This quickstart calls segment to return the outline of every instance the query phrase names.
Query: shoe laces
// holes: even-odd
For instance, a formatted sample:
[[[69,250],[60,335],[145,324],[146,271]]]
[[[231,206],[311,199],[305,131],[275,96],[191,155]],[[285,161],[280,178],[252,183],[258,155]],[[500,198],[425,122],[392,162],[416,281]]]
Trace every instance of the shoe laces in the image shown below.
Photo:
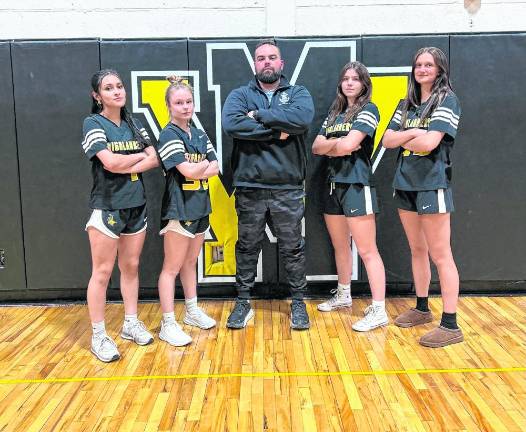
[[[329,305],[331,305],[335,304],[341,300],[344,296],[343,294],[344,294],[343,290],[341,290],[337,288],[333,289],[330,292],[333,296],[325,302]]]
[[[378,312],[380,311],[380,308],[372,305],[368,305],[364,311],[364,315],[363,321],[368,322],[373,320]]]
[[[304,302],[292,302],[291,309],[293,314],[296,313],[306,312],[306,306]]]
[[[181,326],[175,320],[173,321],[165,322],[164,320],[162,323],[164,328],[168,329],[167,330],[171,327],[173,327],[178,330],[182,329],[181,328]]]
[[[131,324],[130,322],[129,332],[135,334],[143,332],[147,332],[147,330],[143,322],[139,320],[132,322]]]
[[[205,312],[199,307],[198,307],[189,313],[189,315],[195,318],[202,318],[207,316]]]
[[[117,348],[116,343],[107,335],[106,335],[99,339],[98,338],[99,351],[103,351],[108,349],[112,347],[116,350]]]
[[[248,302],[240,301],[236,301],[236,302],[233,313],[244,313],[245,310],[250,308],[250,304]]]

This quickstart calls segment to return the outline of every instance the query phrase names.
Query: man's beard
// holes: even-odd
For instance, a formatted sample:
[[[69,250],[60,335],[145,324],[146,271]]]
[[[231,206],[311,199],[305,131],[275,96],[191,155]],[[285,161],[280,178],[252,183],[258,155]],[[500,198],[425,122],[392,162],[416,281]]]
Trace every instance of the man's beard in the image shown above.
[[[272,84],[276,82],[280,79],[281,75],[281,70],[279,71],[269,73],[269,70],[263,70],[256,74],[256,78],[261,82],[267,84]]]

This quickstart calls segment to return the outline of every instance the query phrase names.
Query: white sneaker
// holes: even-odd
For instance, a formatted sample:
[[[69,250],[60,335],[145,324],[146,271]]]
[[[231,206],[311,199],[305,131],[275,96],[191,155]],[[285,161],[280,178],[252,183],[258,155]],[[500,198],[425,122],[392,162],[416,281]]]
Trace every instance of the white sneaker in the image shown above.
[[[100,360],[104,362],[111,362],[119,359],[120,357],[117,347],[114,341],[106,334],[98,337],[92,336],[91,352]]]
[[[121,333],[121,338],[129,340],[133,340],[136,344],[141,345],[147,345],[153,342],[153,337],[147,330],[143,322],[138,320],[131,322],[124,322]]]
[[[350,290],[346,291],[336,288],[331,290],[331,294],[335,294],[330,299],[323,303],[317,305],[317,310],[324,312],[329,312],[338,308],[351,307],[352,305],[352,299],[350,295]]]
[[[161,329],[159,334],[159,338],[164,341],[174,346],[183,346],[191,343],[192,339],[189,335],[185,333],[177,322],[173,322],[166,324],[163,319],[161,322]]]
[[[212,318],[207,315],[201,308],[197,307],[191,314],[187,312],[183,321],[185,324],[198,327],[202,329],[210,329],[216,325],[216,321]]]
[[[370,305],[365,309],[364,313],[365,317],[353,324],[352,327],[353,330],[362,332],[371,330],[388,324],[388,318],[385,309],[381,307]]]

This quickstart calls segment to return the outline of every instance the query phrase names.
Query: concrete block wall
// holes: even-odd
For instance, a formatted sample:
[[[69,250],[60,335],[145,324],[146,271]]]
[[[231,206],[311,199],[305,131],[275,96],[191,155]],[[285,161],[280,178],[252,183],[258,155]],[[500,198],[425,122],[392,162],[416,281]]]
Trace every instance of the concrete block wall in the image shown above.
[[[78,0],[1,0],[0,5],[0,39],[94,38],[145,38],[261,36],[265,35],[288,36],[316,36],[427,33],[522,31],[526,29],[526,0],[482,0],[477,14],[469,15],[462,0],[314,0],[195,0],[189,1],[145,0],[93,0],[89,2]]]

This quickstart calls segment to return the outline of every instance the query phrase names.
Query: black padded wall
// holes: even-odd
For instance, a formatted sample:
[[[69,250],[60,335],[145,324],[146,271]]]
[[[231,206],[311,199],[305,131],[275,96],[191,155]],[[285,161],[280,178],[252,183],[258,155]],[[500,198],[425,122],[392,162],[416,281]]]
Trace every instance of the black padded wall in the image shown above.
[[[454,250],[459,266],[461,280],[476,281],[522,281],[526,279],[526,266],[524,262],[526,255],[526,177],[525,173],[526,159],[525,143],[526,129],[526,106],[524,102],[524,72],[526,68],[526,34],[478,35],[452,35],[450,56],[453,85],[462,105],[462,115],[459,135],[454,152],[453,178],[456,212],[453,219]],[[508,283],[508,289],[514,288],[515,283]],[[506,289],[503,284],[498,288]]]
[[[0,300],[84,298],[91,267],[88,238],[83,228],[90,213],[88,199],[91,186],[90,165],[80,146],[82,119],[90,112],[90,76],[102,66],[116,68],[121,74],[128,92],[128,105],[154,138],[168,120],[164,101],[165,77],[169,72],[186,76],[196,91],[196,123],[206,131],[221,157],[222,173],[212,192],[216,217],[207,246],[209,254],[213,245],[221,245],[231,255],[218,263],[207,255],[201,263],[201,296],[234,296],[232,253],[236,235],[233,209],[230,158],[233,142],[221,130],[220,113],[228,92],[252,79],[251,61],[256,38],[223,39],[14,41],[0,43],[0,122],[3,132],[0,142],[3,180],[0,184],[0,248],[6,251],[6,267],[0,270]],[[526,154],[522,143],[525,132],[522,81],[526,33],[490,34],[344,37],[340,38],[278,38],[288,78],[307,87],[314,99],[316,114],[307,140],[310,147],[334,96],[340,68],[353,56],[369,68],[373,81],[373,101],[379,106],[382,119],[378,131],[381,136],[399,98],[403,97],[414,52],[422,46],[439,46],[450,58],[453,86],[461,102],[463,113],[453,155],[453,186],[456,211],[452,216],[452,244],[464,292],[471,290],[493,293],[525,289],[524,257],[526,206],[524,199]],[[375,153],[376,180],[381,212],[377,218],[377,242],[385,264],[389,294],[405,293],[412,289],[409,249],[392,198],[392,183],[397,151]],[[320,211],[320,197],[324,175],[323,159],[311,156],[308,170],[305,224],[310,294],[324,294],[336,284],[331,278],[335,271],[332,249]],[[162,239],[158,236],[160,204],[165,182],[159,169],[145,174],[149,213],[149,228],[141,266],[142,295],[154,296],[162,260]],[[265,240],[262,257],[262,283],[257,284],[254,295],[274,297],[288,294],[276,244]],[[354,291],[368,292],[366,272],[360,264]],[[111,296],[117,296],[118,270],[111,281]]]
[[[90,76],[99,66],[99,46],[97,41],[44,41],[40,42],[13,42],[12,47],[13,69],[23,218],[24,238],[28,289],[64,290],[85,287],[89,278],[90,264],[87,236],[83,229],[90,212],[86,205],[91,183],[88,162],[82,150],[82,120],[90,110]]]
[[[0,183],[0,249],[4,251],[5,267],[0,269],[0,290],[25,290],[26,286],[24,252],[23,244],[18,165],[12,76],[10,44],[5,42],[0,44],[0,128],[2,132],[0,140],[1,167],[2,179]]]

